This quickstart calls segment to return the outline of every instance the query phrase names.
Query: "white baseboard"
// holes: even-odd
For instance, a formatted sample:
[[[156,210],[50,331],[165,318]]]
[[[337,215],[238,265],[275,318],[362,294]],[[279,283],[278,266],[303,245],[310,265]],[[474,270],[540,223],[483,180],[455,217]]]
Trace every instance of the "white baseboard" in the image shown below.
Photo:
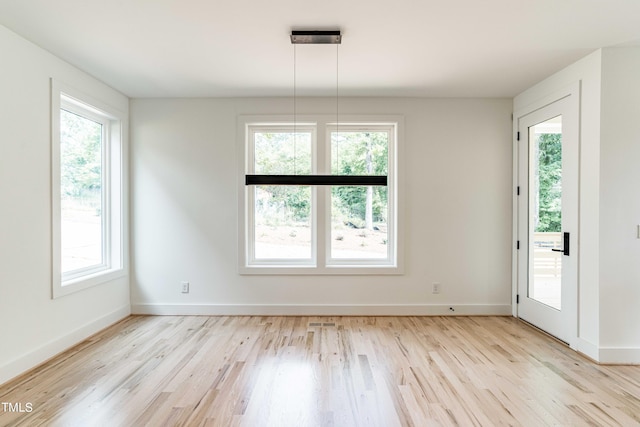
[[[611,348],[599,347],[596,345],[587,341],[578,338],[578,344],[576,350],[599,364],[622,365],[640,365],[640,348]]]
[[[601,347],[599,351],[599,356],[598,362],[602,364],[629,365],[640,365],[640,348],[607,348]]]
[[[312,315],[334,316],[345,315],[413,316],[446,315],[488,315],[511,316],[511,305],[426,305],[414,304],[400,305],[366,304],[358,305],[344,304],[311,305],[307,304],[282,304],[276,305],[262,304],[132,304],[132,314],[151,315],[303,315],[307,316]]]
[[[599,349],[597,345],[583,339],[577,338],[577,345],[575,350],[596,362],[600,361],[599,360]]]
[[[19,358],[12,361],[0,367],[0,385],[39,365],[55,356],[79,343],[94,334],[128,316],[131,314],[131,305],[126,305],[79,328],[61,337],[55,339],[41,346]]]

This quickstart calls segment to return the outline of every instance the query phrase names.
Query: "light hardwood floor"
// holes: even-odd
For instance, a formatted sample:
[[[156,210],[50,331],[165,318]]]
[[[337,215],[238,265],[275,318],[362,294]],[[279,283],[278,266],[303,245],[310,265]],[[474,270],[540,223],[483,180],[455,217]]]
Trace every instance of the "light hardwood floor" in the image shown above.
[[[598,366],[538,331],[510,317],[202,317],[192,316],[151,317],[131,316],[19,378],[0,387],[0,402],[32,404],[33,412],[15,413],[0,410],[0,426],[160,426],[164,425],[259,426],[333,426],[530,425],[640,425],[640,366]]]

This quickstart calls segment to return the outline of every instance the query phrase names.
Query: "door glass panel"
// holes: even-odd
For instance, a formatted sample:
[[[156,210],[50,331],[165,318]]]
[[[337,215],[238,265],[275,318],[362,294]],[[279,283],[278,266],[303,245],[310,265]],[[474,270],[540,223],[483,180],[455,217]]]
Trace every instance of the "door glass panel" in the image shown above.
[[[562,253],[552,249],[562,249],[562,208],[561,204],[562,192],[562,116],[558,116],[529,128],[529,272],[528,297],[556,309],[561,310]]]

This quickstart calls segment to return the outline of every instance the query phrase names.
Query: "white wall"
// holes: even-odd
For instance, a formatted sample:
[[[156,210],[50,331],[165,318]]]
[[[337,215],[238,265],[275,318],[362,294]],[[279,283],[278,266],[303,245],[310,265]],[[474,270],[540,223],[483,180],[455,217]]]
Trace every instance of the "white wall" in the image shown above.
[[[132,237],[133,257],[132,302],[135,313],[269,313],[372,314],[449,313],[449,306],[454,306],[456,314],[473,313],[510,314],[511,297],[510,264],[511,242],[511,101],[506,99],[340,99],[341,114],[391,114],[405,116],[405,184],[404,192],[405,250],[405,275],[396,276],[240,276],[237,272],[238,187],[236,119],[239,114],[292,114],[292,99],[255,98],[251,99],[136,99],[131,102]],[[298,99],[298,113],[335,114],[335,98]],[[191,281],[191,293],[180,294],[181,280]],[[431,283],[441,282],[441,294],[431,295]]]
[[[631,361],[640,362],[640,242],[637,229],[640,217],[640,48],[606,48],[602,54],[602,116],[600,182],[600,321],[601,349],[603,358],[620,362]]]
[[[0,26],[0,130],[0,384],[76,343],[129,313],[129,277],[54,300],[51,299],[51,260],[50,77],[57,79],[84,91],[92,93],[121,111],[128,112],[128,99],[110,88]]]

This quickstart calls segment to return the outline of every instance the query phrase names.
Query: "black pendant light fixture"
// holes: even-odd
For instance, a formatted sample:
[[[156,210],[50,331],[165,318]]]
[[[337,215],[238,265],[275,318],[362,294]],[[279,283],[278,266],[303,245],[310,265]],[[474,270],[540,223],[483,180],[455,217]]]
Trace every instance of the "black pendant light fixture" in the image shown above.
[[[245,185],[267,185],[316,186],[327,185],[332,186],[387,186],[387,176],[367,175],[245,175]],[[342,38],[340,30],[327,31],[323,30],[295,30],[290,33],[291,44],[341,44]],[[338,100],[337,87],[337,76],[336,79],[336,104]],[[294,135],[295,133],[295,106],[294,108]],[[294,77],[294,105],[295,103],[295,79]],[[336,125],[338,125],[338,117],[336,117]],[[294,76],[295,74],[295,59],[294,61]]]

